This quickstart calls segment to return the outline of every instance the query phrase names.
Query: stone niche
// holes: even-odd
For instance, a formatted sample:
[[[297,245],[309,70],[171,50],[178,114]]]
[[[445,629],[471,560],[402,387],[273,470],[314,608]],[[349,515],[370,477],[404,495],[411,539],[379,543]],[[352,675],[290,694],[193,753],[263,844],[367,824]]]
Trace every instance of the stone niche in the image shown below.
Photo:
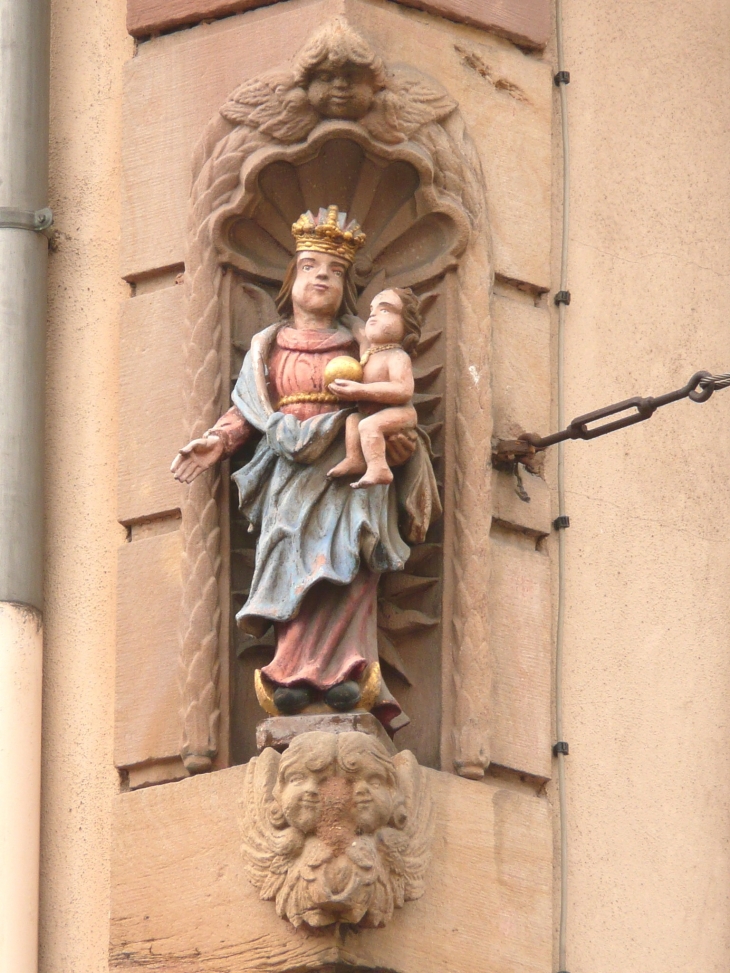
[[[119,520],[128,527],[128,542],[120,547],[115,760],[132,792],[119,795],[114,829],[112,965],[116,969],[241,970],[347,969],[534,971],[549,967],[551,933],[551,829],[542,785],[550,774],[550,564],[544,541],[550,530],[550,495],[543,477],[490,469],[491,439],[550,426],[550,322],[545,293],[549,287],[552,66],[493,35],[409,8],[360,0],[292,0],[145,42],[127,66],[125,83],[123,273],[134,289],[122,310]],[[289,226],[301,212],[336,203],[361,222],[369,240],[355,267],[361,308],[384,286],[412,286],[424,299],[425,327],[415,367],[419,418],[431,437],[445,515],[414,550],[405,572],[381,579],[378,646],[384,675],[413,722],[395,737],[426,769],[437,811],[434,848],[423,897],[398,910],[386,929],[295,931],[264,902],[243,876],[237,815],[247,762],[255,753],[254,727],[261,718],[251,673],[272,655],[271,635],[244,639],[231,623],[249,582],[255,550],[228,489],[230,464],[200,493],[179,486],[167,471],[177,448],[220,416],[253,334],[275,320],[274,298],[293,247]],[[260,80],[275,88],[321,25],[339,17],[381,56],[407,106],[421,105],[421,114],[394,113],[398,137],[372,121],[310,118],[299,130],[262,118],[249,125]],[[186,780],[192,769],[215,771]]]
[[[460,340],[458,264],[472,236],[484,233],[482,176],[475,156],[462,129],[450,134],[440,122],[456,114],[453,100],[435,83],[402,71],[402,110],[414,113],[410,138],[395,142],[395,133],[377,132],[390,140],[375,139],[363,124],[320,119],[304,139],[261,147],[242,167],[240,187],[215,215],[210,235],[217,264],[223,263],[227,272],[220,285],[220,304],[229,309],[222,342],[232,348],[232,380],[237,374],[253,333],[276,317],[273,299],[294,249],[290,226],[300,213],[335,201],[362,225],[368,240],[355,265],[360,316],[366,316],[371,298],[386,286],[410,286],[421,294],[426,321],[416,366],[416,409],[434,448],[434,463],[443,488],[446,467],[454,467],[457,438],[447,418],[444,393],[456,364],[449,361]],[[423,763],[438,766],[441,692],[442,592],[444,581],[444,519],[440,519],[414,549],[405,573],[383,577],[379,593],[379,655],[398,696],[413,720],[410,742]],[[252,756],[257,707],[251,693],[254,668],[271,659],[271,638],[243,639],[232,633],[235,658],[231,718],[231,759],[238,763]],[[255,547],[231,497],[231,617],[246,598]],[[434,163],[441,161],[452,181],[452,192],[445,192],[445,180]],[[224,111],[235,117],[240,110],[235,92]],[[483,274],[488,281],[487,248],[482,238]],[[210,306],[207,290],[195,306]]]

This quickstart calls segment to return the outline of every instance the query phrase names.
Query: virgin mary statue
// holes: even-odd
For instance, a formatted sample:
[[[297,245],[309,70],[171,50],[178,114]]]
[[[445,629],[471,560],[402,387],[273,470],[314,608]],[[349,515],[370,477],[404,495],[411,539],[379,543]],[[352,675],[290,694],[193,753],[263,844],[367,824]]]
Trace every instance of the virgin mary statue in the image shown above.
[[[273,622],[276,635],[275,658],[256,676],[259,699],[276,713],[296,714],[317,703],[338,711],[370,709],[391,733],[408,722],[380,675],[377,647],[377,584],[382,572],[402,570],[409,555],[408,543],[420,543],[441,509],[425,434],[396,434],[387,441],[388,462],[398,469],[393,483],[354,490],[344,479],[328,479],[327,472],[344,457],[344,425],[353,403],[339,402],[325,386],[324,371],[329,361],[344,356],[359,358],[360,320],[354,316],[356,294],[351,275],[353,258],[366,239],[359,226],[333,205],[316,216],[306,212],[293,226],[297,251],[288,269],[277,302],[280,319],[254,337],[233,393],[233,405],[204,436],[181,449],[171,466],[176,479],[188,483],[223,458],[231,455],[252,437],[260,437],[251,461],[234,474],[242,511],[258,535],[254,573],[249,596],[236,618],[242,630],[258,635]]]

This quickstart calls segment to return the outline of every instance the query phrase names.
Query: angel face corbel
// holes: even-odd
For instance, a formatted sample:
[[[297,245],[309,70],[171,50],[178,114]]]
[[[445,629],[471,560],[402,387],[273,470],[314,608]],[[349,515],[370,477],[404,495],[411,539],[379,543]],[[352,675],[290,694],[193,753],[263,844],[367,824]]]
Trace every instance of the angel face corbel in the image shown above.
[[[230,123],[247,127],[256,133],[257,138],[288,144],[305,140],[320,122],[345,121],[360,123],[373,139],[386,144],[397,144],[410,138],[421,128],[444,122],[457,108],[457,104],[439,84],[412,68],[399,67],[389,71],[383,60],[344,19],[337,18],[319,30],[303,48],[291,69],[278,69],[239,85],[219,112]]]
[[[369,927],[383,926],[406,901],[419,898],[424,889],[423,877],[428,860],[432,829],[431,800],[423,773],[410,752],[404,751],[393,758],[375,738],[359,732],[332,733],[312,732],[299,735],[282,756],[269,749],[250,762],[244,785],[242,827],[242,851],[249,878],[260,891],[261,899],[275,899],[278,914],[296,926],[320,927],[342,922]]]
[[[384,62],[344,20],[337,18],[320,31],[305,45],[295,62],[294,75],[296,84],[306,91],[309,103],[321,118],[359,121],[370,111],[378,93],[386,87],[387,77]]]
[[[360,121],[371,111],[378,95],[387,87],[388,79],[384,62],[344,20],[337,18],[318,31],[302,49],[291,69],[277,69],[260,78],[245,82],[234,92],[221,110],[223,117],[234,124],[242,124],[274,139],[288,144],[305,138],[320,120]]]

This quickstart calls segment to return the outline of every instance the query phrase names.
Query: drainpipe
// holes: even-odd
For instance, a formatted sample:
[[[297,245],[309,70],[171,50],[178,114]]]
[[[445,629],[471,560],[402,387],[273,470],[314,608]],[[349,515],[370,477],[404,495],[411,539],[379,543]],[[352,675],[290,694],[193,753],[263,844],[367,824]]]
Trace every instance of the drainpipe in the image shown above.
[[[0,0],[0,769],[0,970],[15,973],[36,973],[38,965],[38,899],[39,877],[42,639],[43,440],[44,339],[46,320],[46,279],[48,240],[42,231],[52,222],[47,206],[50,0]]]

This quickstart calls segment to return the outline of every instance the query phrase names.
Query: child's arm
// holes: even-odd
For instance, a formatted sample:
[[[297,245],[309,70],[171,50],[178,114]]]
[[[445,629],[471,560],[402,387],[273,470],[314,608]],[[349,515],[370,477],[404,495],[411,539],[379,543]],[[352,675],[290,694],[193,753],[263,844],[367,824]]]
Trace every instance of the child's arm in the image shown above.
[[[330,387],[338,398],[351,401],[364,401],[380,403],[386,405],[404,405],[411,401],[414,391],[414,381],[411,361],[407,353],[392,353],[387,361],[389,381],[364,384],[340,379],[336,380]]]

